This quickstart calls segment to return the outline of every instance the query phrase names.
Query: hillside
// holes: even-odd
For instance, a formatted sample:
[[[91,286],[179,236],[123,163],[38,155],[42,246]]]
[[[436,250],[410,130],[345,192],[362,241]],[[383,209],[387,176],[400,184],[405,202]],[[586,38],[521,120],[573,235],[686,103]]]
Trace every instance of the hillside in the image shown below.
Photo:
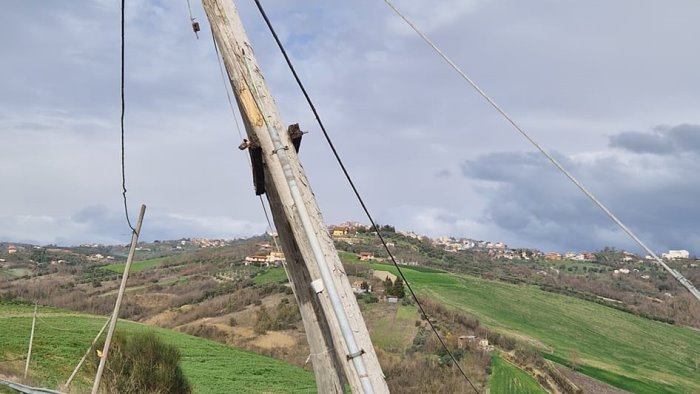
[[[421,295],[435,298],[444,304],[477,316],[484,325],[527,341],[540,347],[546,358],[568,364],[572,356],[578,357],[579,371],[615,386],[638,393],[700,392],[700,356],[697,351],[700,347],[700,331],[653,321],[587,301],[542,291],[533,286],[514,285],[475,278],[470,276],[445,273],[420,272],[409,268],[403,268],[407,278]],[[371,264],[374,269],[395,272],[395,268],[382,264]]]
[[[691,392],[700,391],[695,375],[700,372],[700,359],[692,350],[700,348],[700,332],[683,326],[663,323],[649,319],[694,323],[692,312],[696,305],[685,301],[682,289],[666,287],[667,281],[652,267],[634,262],[641,272],[624,278],[612,276],[611,268],[623,263],[624,253],[605,252],[599,262],[561,261],[563,269],[553,270],[545,260],[502,260],[477,251],[449,253],[427,242],[389,233],[392,250],[404,264],[409,281],[427,304],[428,314],[478,386],[514,387],[503,381],[510,377],[529,387],[534,385],[554,392],[551,376],[547,382],[528,379],[524,374],[536,377],[547,368],[542,357],[566,367],[573,366],[590,379],[562,368],[585,387],[596,387],[593,392],[614,392],[590,378],[636,393]],[[308,348],[296,306],[283,269],[242,263],[247,255],[267,254],[272,248],[270,238],[261,237],[205,247],[188,241],[164,241],[140,246],[127,289],[122,316],[134,321],[180,331],[273,357],[307,369]],[[386,289],[381,272],[396,273],[394,266],[378,262],[383,256],[372,234],[360,234],[336,243],[351,282],[368,282],[375,292],[357,297],[390,387],[406,394],[466,388],[427,326],[411,300],[392,305],[379,300]],[[0,296],[49,304],[73,310],[104,315],[111,311],[123,266],[124,247],[98,247],[53,249],[29,248],[6,268],[25,271],[0,284]],[[460,347],[457,337],[473,335],[491,340],[496,345],[495,351],[518,365],[497,361],[477,346]],[[360,250],[376,254],[373,262],[358,260]],[[586,288],[617,297],[601,299]],[[635,302],[655,298],[653,304]],[[684,267],[692,275],[698,268]],[[656,309],[638,309],[650,305]],[[642,272],[651,279],[640,278]]]
[[[152,331],[167,342],[173,344],[180,350],[182,357],[181,365],[196,393],[267,392],[284,393],[315,392],[313,373],[274,359],[234,348],[208,340],[165,329],[120,320],[116,329],[128,332]],[[34,347],[30,366],[31,378],[48,387],[56,387],[64,383],[106,319],[102,317],[74,313],[50,307],[40,307],[35,334]],[[0,301],[0,331],[2,335],[0,346],[0,373],[5,373],[22,371],[31,324],[33,306],[10,304]],[[92,377],[83,372],[73,385],[85,389]]]

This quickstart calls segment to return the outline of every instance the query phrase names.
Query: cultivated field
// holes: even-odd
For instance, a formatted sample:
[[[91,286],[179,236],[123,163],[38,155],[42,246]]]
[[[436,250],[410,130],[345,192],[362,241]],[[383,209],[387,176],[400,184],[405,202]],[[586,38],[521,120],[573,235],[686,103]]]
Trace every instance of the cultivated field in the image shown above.
[[[120,320],[116,329],[132,332],[152,331],[168,342],[177,346],[182,356],[181,365],[196,393],[257,393],[261,392],[288,393],[316,393],[313,373],[277,360],[241,350],[228,347],[222,344],[173,331]],[[36,328],[32,358],[30,365],[30,375],[45,386],[54,388],[64,383],[104,322],[106,318],[63,311],[54,308],[40,307]],[[2,336],[0,343],[0,372],[22,372],[31,328],[32,306],[9,304],[0,301],[0,332]],[[91,378],[83,372],[74,384],[79,388],[87,389]]]
[[[488,386],[491,393],[498,394],[545,394],[547,393],[537,382],[534,378],[515,366],[505,361],[497,355],[492,356],[492,363],[491,367],[492,373],[489,379]]]
[[[577,359],[581,372],[620,388],[639,393],[700,393],[700,331],[653,321],[587,301],[542,291],[533,286],[521,286],[485,280],[463,275],[422,272],[404,268],[407,278],[422,297],[429,296],[445,304],[470,313],[478,317],[484,325],[530,342],[540,347],[547,358],[567,364],[572,358]],[[382,264],[372,264],[373,268],[395,272],[395,268]]]
[[[167,260],[167,258],[157,258],[153,259],[137,261],[133,261],[130,269],[130,273],[134,273],[139,272],[144,270],[161,264]],[[126,263],[116,263],[108,265],[102,267],[102,269],[108,270],[119,274],[123,274]]]

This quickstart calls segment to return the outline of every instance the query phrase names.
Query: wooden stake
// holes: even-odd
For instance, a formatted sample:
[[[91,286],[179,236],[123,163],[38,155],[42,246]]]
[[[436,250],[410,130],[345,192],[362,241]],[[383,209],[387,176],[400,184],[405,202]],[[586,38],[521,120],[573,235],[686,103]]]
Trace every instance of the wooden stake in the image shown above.
[[[145,204],[141,206],[137,224],[132,234],[131,244],[120,287],[112,316],[110,320],[109,329],[102,352],[102,354],[96,375],[92,390],[92,394],[97,394],[101,380],[102,375],[105,367],[109,352],[109,348],[118,318],[121,304],[126,287],[128,276],[138,240],[146,208]]]
[[[28,351],[26,363],[25,362],[24,379],[26,380],[32,352],[33,340],[35,329],[35,325],[37,314],[38,303],[36,302],[35,301],[35,306],[33,314],[32,324]]]
[[[92,351],[95,344],[106,328],[109,323],[111,319],[107,319],[102,327],[81,359],[64,385],[64,390],[67,390],[75,376],[88,356]]]

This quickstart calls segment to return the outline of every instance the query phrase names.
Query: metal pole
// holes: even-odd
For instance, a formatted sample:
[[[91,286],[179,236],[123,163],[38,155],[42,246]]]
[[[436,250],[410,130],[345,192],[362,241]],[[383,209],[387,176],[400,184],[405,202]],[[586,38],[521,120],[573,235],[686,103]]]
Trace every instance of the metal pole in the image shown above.
[[[37,314],[38,303],[36,302],[35,301],[35,306],[33,314],[32,324],[28,351],[26,363],[25,362],[24,379],[26,379],[27,378],[28,370],[31,357],[33,343],[33,339],[35,330],[35,325]]]
[[[131,244],[121,283],[114,310],[110,321],[108,333],[104,345],[100,362],[92,389],[92,394],[97,394],[108,356],[109,348],[119,314],[121,304],[126,287],[128,276],[138,240],[146,208],[145,204],[141,206],[137,224],[132,234]]]
[[[111,320],[109,317],[102,327],[81,359],[64,385],[64,389],[67,390],[75,376],[88,356],[92,350],[95,344],[104,331]]]

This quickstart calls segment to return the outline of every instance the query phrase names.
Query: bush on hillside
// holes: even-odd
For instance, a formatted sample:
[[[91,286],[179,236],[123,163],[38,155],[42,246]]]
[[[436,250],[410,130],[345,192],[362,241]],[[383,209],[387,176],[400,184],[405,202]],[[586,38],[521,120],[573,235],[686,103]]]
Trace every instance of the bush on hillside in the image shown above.
[[[192,392],[191,387],[179,365],[180,353],[176,347],[165,343],[153,333],[143,333],[127,335],[116,333],[110,347],[107,364],[103,374],[102,383],[103,392],[124,394],[149,393],[161,393],[188,394]],[[96,370],[100,360],[96,356],[93,365]],[[94,348],[102,349],[104,345],[104,340]]]

